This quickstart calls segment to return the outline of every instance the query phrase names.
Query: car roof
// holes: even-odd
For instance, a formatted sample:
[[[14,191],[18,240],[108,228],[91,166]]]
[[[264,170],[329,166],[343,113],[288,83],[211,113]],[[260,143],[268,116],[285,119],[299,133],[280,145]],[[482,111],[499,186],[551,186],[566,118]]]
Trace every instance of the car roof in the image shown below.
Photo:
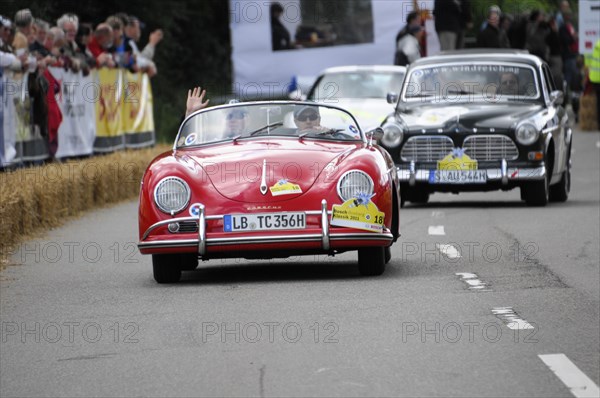
[[[525,63],[534,66],[539,66],[544,62],[538,57],[531,54],[524,50],[506,49],[467,49],[463,50],[445,51],[435,55],[421,58],[410,64],[411,68],[415,66],[461,61],[462,62],[476,61],[507,62],[514,62]]]
[[[324,70],[319,73],[319,75],[338,73],[367,72],[397,72],[402,73],[406,72],[407,68],[403,66],[387,65],[348,65],[342,66],[331,67]]]

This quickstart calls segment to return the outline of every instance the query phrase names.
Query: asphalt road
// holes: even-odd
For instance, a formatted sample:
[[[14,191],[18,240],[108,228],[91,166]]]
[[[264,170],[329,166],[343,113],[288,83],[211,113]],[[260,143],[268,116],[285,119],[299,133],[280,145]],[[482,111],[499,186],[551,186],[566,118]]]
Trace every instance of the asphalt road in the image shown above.
[[[20,247],[11,260],[18,264],[0,273],[0,396],[523,396],[597,396],[600,379],[600,251],[600,133],[575,133],[572,195],[569,202],[531,209],[519,201],[519,191],[463,194],[434,194],[429,205],[404,207],[401,218],[403,237],[393,248],[394,257],[383,276],[371,278],[358,277],[353,253],[333,258],[311,257],[272,261],[213,261],[201,264],[197,271],[185,273],[179,285],[158,285],[153,281],[150,256],[140,256],[137,249],[136,201],[93,212]]]

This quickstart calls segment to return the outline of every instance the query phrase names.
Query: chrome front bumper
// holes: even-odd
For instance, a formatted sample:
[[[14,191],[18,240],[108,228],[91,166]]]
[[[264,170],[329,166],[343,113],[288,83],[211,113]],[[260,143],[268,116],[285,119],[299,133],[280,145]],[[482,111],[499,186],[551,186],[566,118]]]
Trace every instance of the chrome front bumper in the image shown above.
[[[485,170],[487,175],[486,181],[501,181],[503,185],[507,185],[509,181],[520,181],[541,180],[546,177],[546,169],[543,164],[538,167],[530,168],[508,167],[506,161],[502,160],[499,168],[487,168],[478,170]],[[408,169],[397,167],[398,178],[402,182],[409,182],[410,186],[418,182],[423,183],[429,183],[431,169],[418,169],[413,161],[411,162]]]
[[[330,232],[329,217],[332,212],[327,210],[327,201],[322,199],[321,210],[304,211],[307,216],[320,216],[320,234],[304,234],[300,233],[293,235],[288,233],[284,235],[268,235],[236,236],[221,238],[207,238],[206,227],[206,222],[212,220],[222,220],[225,215],[215,215],[207,216],[204,205],[200,205],[198,217],[186,217],[174,218],[157,222],[147,229],[138,245],[138,249],[183,248],[193,246],[197,247],[198,255],[201,257],[207,254],[207,247],[214,246],[249,244],[268,244],[310,242],[320,242],[322,251],[330,251],[332,241],[367,240],[365,241],[382,240],[393,241],[393,234],[384,227],[384,231],[380,233],[376,232]],[[172,223],[190,221],[198,222],[198,239],[172,239],[156,241],[146,241],[152,232],[158,228]]]

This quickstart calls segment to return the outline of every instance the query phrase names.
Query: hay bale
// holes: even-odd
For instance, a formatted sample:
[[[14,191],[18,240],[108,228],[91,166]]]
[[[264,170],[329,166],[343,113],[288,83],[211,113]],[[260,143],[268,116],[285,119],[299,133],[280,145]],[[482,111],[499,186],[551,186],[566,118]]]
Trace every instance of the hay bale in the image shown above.
[[[169,149],[166,144],[153,148],[134,151],[123,151],[104,156],[62,163],[53,163],[40,167],[35,167],[0,173],[0,262],[5,262],[6,258],[11,252],[10,248],[34,233],[62,224],[71,216],[75,216],[86,210],[138,196],[141,178],[148,164],[156,155]]]
[[[581,131],[596,131],[600,130],[600,126],[597,125],[596,106],[596,97],[594,93],[589,94],[581,96],[579,119],[579,126]]]

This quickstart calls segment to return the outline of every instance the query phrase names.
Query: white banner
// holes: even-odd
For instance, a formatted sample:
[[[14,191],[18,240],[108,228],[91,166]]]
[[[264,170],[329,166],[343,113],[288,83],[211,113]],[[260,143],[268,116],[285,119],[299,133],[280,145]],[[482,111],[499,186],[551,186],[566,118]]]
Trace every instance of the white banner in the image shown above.
[[[269,1],[230,0],[230,26],[233,51],[234,83],[233,92],[243,100],[255,97],[270,98],[287,96],[293,78],[310,84],[320,71],[329,67],[345,65],[393,64],[396,34],[405,24],[407,14],[413,10],[413,0],[390,1],[386,0],[350,0],[342,1],[320,0],[280,0],[283,10],[279,20],[288,32],[291,40],[289,49],[277,50],[273,49]],[[418,1],[421,8],[433,9],[433,0]]]
[[[58,148],[55,156],[59,158],[92,154],[96,131],[95,103],[98,99],[99,93],[99,85],[94,72],[85,77],[80,72],[76,74],[70,71],[66,71],[62,68],[52,68],[49,72],[60,82],[61,92],[56,96],[63,118],[58,130]]]
[[[2,102],[0,104],[0,112],[2,113],[1,122],[0,140],[3,140],[0,144],[1,153],[0,154],[0,165],[4,167],[8,166],[17,161],[16,157],[17,153],[16,148],[16,118],[15,105],[11,98],[16,95],[15,90],[16,85],[11,84],[12,71],[4,70],[1,79],[0,97]]]
[[[579,0],[579,52],[582,54],[592,54],[595,43],[600,39],[600,0]]]

